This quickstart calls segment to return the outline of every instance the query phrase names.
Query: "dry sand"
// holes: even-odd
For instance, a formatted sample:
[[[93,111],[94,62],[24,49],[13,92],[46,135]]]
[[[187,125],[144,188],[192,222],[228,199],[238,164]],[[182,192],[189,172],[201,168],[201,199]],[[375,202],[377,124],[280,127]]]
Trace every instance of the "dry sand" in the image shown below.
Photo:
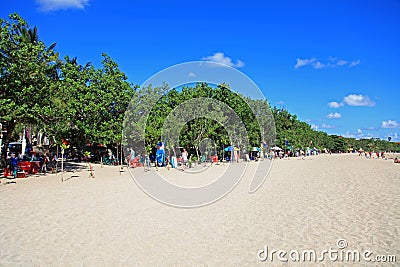
[[[369,159],[353,154],[341,155],[321,155],[302,159],[276,160],[266,181],[256,193],[248,194],[252,165],[236,188],[220,201],[204,207],[192,209],[175,208],[161,204],[143,193],[133,181],[127,171],[120,173],[118,167],[94,166],[96,178],[90,178],[87,170],[63,174],[67,181],[61,182],[61,175],[51,175],[13,180],[17,183],[8,183],[5,178],[0,185],[0,266],[22,265],[27,266],[272,266],[293,265],[294,261],[283,263],[276,258],[262,262],[257,257],[258,251],[267,245],[269,249],[290,251],[312,249],[318,253],[329,248],[338,249],[336,241],[344,238],[348,245],[347,249],[373,252],[371,258],[378,254],[385,255],[396,255],[398,265],[400,261],[400,164],[394,164],[393,160]],[[323,262],[313,262],[312,265],[341,266],[350,264],[346,262],[333,262],[326,257]],[[184,182],[185,173],[175,170],[161,170]],[[361,260],[358,266],[376,266]],[[224,166],[211,166],[212,171],[217,172]],[[304,266],[305,262],[299,262],[297,266]],[[379,267],[392,265],[379,263]]]

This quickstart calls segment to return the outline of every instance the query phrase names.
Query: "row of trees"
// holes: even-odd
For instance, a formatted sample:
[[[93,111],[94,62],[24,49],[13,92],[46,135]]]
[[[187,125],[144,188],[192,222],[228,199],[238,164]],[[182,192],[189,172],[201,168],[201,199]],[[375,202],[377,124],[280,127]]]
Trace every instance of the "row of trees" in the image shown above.
[[[286,147],[286,139],[288,142],[290,147],[297,149],[303,149],[307,147],[315,147],[323,151],[324,150],[335,152],[359,151],[361,149],[367,151],[400,151],[400,144],[377,138],[361,139],[350,138],[334,135],[329,135],[325,132],[313,130],[310,125],[297,119],[297,115],[290,114],[287,110],[274,107],[272,110],[277,130],[277,145],[283,148]]]
[[[8,143],[15,138],[16,129],[20,129],[22,125],[32,125],[52,136],[59,142],[63,139],[68,139],[75,147],[82,147],[87,143],[100,143],[107,144],[123,142],[130,145],[139,145],[151,148],[164,138],[172,146],[179,140],[179,145],[185,147],[194,147],[198,152],[202,140],[212,139],[217,147],[235,144],[244,149],[264,143],[285,147],[287,139],[293,148],[302,148],[313,146],[334,151],[346,151],[349,147],[376,150],[400,150],[395,144],[380,140],[357,140],[335,136],[330,136],[323,132],[314,131],[307,123],[300,121],[286,110],[274,108],[271,110],[266,100],[253,100],[234,93],[227,84],[212,87],[204,83],[172,90],[167,86],[141,88],[129,83],[125,74],[121,72],[116,62],[104,53],[101,68],[95,68],[91,63],[79,64],[76,58],[67,57],[61,58],[55,49],[55,44],[48,46],[39,39],[36,27],[32,28],[17,14],[11,14],[8,20],[0,19],[0,120],[7,122],[7,132],[3,136],[3,143],[6,148]],[[203,99],[185,107],[184,117],[177,108],[192,99]],[[139,110],[144,107],[136,104],[148,101],[151,110]],[[3,149],[2,162],[5,163],[6,149]],[[197,111],[209,109],[207,114],[202,114]],[[224,103],[221,107],[214,103]],[[143,119],[136,119],[137,114]]]
[[[166,84],[162,87],[150,87],[139,89],[132,100],[133,104],[126,114],[124,137],[124,143],[135,149],[139,153],[144,153],[145,146],[150,150],[157,142],[162,141],[176,153],[179,147],[194,148],[198,155],[200,147],[204,140],[211,140],[212,147],[222,148],[233,144],[243,150],[247,150],[253,146],[258,146],[262,143],[274,144],[275,138],[275,127],[271,111],[266,100],[254,100],[240,95],[232,91],[227,84],[221,84],[217,86],[211,86],[206,83],[199,83],[192,87],[187,86],[179,89],[170,89]],[[136,105],[136,103],[152,103],[149,105]]]
[[[39,39],[36,28],[30,28],[26,21],[17,14],[11,14],[8,21],[1,19],[0,46],[0,120],[7,123],[7,133],[2,134],[4,147],[15,137],[15,130],[18,125],[35,125],[35,128],[42,130],[59,142],[64,138],[69,140],[74,146],[81,147],[87,142],[110,143],[122,140],[122,124],[125,111],[134,93],[134,88],[127,81],[127,77],[119,69],[117,64],[107,55],[103,53],[102,68],[95,68],[90,62],[83,65],[78,64],[77,59],[68,57],[61,59],[55,50],[55,44],[47,46]],[[6,149],[3,149],[2,161],[3,165],[6,157]]]
[[[166,142],[168,148],[175,151],[177,147],[193,148],[198,153],[203,140],[212,140],[218,151],[229,145],[234,145],[243,150],[249,151],[252,147],[259,147],[267,144],[270,148],[276,145],[282,148],[293,150],[312,148],[316,148],[322,151],[339,152],[357,151],[361,149],[371,151],[400,151],[400,145],[395,143],[375,138],[358,140],[354,138],[347,138],[335,135],[329,135],[325,132],[315,130],[308,124],[297,119],[297,116],[284,109],[271,108],[266,100],[256,100],[245,97],[232,91],[227,84],[221,84],[217,86],[211,86],[205,83],[199,83],[194,86],[177,89],[171,89],[166,85],[154,88],[150,86],[145,89],[139,89],[134,97],[133,103],[154,102],[151,109],[143,112],[142,106],[136,105],[126,113],[124,142],[140,152],[140,147],[144,147],[143,142],[150,149],[160,141]],[[147,117],[141,124],[139,117]],[[243,123],[244,132],[238,131]],[[218,101],[215,106],[213,100]],[[223,103],[220,108],[218,103]],[[230,108],[235,116],[230,113]],[[228,109],[222,106],[227,105]]]

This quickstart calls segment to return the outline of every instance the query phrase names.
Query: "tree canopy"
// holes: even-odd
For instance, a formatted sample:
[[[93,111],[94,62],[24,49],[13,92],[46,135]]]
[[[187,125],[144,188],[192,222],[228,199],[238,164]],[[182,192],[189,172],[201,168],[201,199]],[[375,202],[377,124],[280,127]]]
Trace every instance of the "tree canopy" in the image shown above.
[[[185,86],[179,89],[170,88],[165,84],[159,88],[150,86],[143,88],[129,83],[127,77],[119,68],[117,63],[106,54],[102,54],[101,68],[97,68],[90,63],[79,64],[77,58],[68,56],[61,58],[55,48],[55,43],[48,46],[40,40],[36,26],[32,28],[17,14],[11,14],[8,19],[0,19],[0,121],[7,123],[7,132],[3,137],[4,148],[11,141],[16,131],[24,125],[35,125],[36,129],[42,130],[59,142],[64,138],[77,147],[82,147],[88,143],[99,143],[108,144],[124,142],[135,144],[142,142],[141,146],[150,149],[165,137],[172,147],[178,145],[172,137],[173,133],[179,140],[179,145],[194,148],[198,151],[203,140],[214,140],[215,146],[238,145],[241,149],[268,144],[293,149],[303,149],[307,147],[314,147],[336,152],[352,149],[379,150],[400,150],[399,144],[374,138],[358,140],[339,136],[331,136],[324,132],[313,130],[310,125],[302,121],[285,109],[271,108],[266,100],[256,100],[237,94],[226,84],[212,86],[205,83],[199,83],[193,86]],[[148,103],[152,110],[144,110],[138,103]],[[179,107],[190,103],[192,106],[185,106],[185,113],[180,113]],[[7,149],[3,149],[2,161],[4,165]],[[198,113],[206,109],[208,113]],[[164,130],[169,130],[169,136]],[[123,127],[126,131],[123,136]]]
[[[28,23],[17,14],[11,14],[8,20],[1,19],[0,60],[0,120],[7,123],[7,133],[3,137],[4,148],[10,142],[18,125],[33,125],[51,135],[59,142],[63,139],[67,139],[73,144],[79,147],[89,142],[107,143],[121,142],[123,120],[125,112],[133,95],[134,90],[128,82],[125,74],[119,70],[118,64],[107,55],[103,53],[102,68],[96,69],[90,62],[83,65],[78,64],[77,59],[66,56],[63,61],[55,50],[55,44],[47,46],[40,40],[37,29],[29,27]],[[2,160],[4,165],[7,149],[3,149]]]

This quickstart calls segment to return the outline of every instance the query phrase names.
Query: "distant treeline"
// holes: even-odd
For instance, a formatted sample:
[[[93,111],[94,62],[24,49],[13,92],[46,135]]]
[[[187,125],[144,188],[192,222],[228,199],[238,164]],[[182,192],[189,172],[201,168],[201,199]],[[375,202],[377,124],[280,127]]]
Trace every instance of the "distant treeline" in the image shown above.
[[[297,148],[316,147],[322,151],[326,150],[329,152],[344,152],[364,150],[367,151],[400,151],[400,143],[395,143],[388,140],[383,140],[379,138],[359,139],[346,137],[335,135],[328,135],[326,132],[313,130],[310,125],[297,119],[297,115],[290,114],[287,110],[274,107],[272,110],[274,116],[277,132],[277,144],[280,146],[285,147],[287,139],[290,147]]]
[[[226,126],[219,123],[212,119],[203,117],[188,121],[179,132],[179,144],[169,144],[198,150],[200,142],[207,138],[212,139],[219,149],[231,145],[237,146],[248,151],[252,147],[267,147],[277,146],[287,150],[303,150],[314,147],[320,150],[334,153],[364,150],[369,151],[400,151],[400,144],[377,138],[363,139],[348,138],[335,135],[329,135],[325,132],[314,130],[308,123],[298,120],[297,116],[284,109],[280,109],[276,107],[271,108],[266,100],[254,100],[233,92],[226,83],[213,87],[205,83],[200,83],[191,87],[184,87],[180,90],[165,88],[143,88],[138,91],[143,97],[143,90],[148,95],[159,99],[149,114],[149,118],[146,122],[145,140],[147,145],[153,147],[158,141],[168,141],[162,139],[162,132],[165,128],[165,122],[168,115],[183,103],[191,99],[202,99],[195,103],[199,105],[191,108],[202,108],[201,102],[208,98],[220,101],[229,106],[237,115],[246,128],[248,139],[247,147],[241,147],[240,141],[232,140],[226,130]],[[267,116],[273,114],[274,122],[266,121],[260,123],[260,119],[254,115],[261,112]],[[127,136],[128,139],[137,137],[136,131],[132,128],[130,132],[135,133],[131,137]],[[271,131],[263,134],[263,130]],[[144,127],[139,124],[134,127]],[[192,112],[190,109],[184,112]],[[135,143],[131,139],[130,143]],[[219,116],[224,117],[223,113]]]
[[[55,48],[56,44],[47,45],[39,39],[37,28],[32,28],[17,14],[13,14],[7,19],[0,19],[1,28],[0,35],[0,121],[7,131],[3,133],[2,143],[6,147],[10,141],[16,141],[24,125],[31,125],[30,129],[37,133],[40,129],[58,143],[65,139],[78,148],[90,143],[113,144],[135,139],[134,130],[129,128],[124,137],[122,133],[126,112],[132,99],[140,95],[151,93],[160,96],[159,100],[151,111],[145,127],[145,146],[154,147],[160,140],[162,126],[168,114],[178,105],[189,99],[200,97],[211,98],[225,103],[235,111],[242,121],[246,128],[248,140],[247,146],[260,146],[264,143],[286,147],[286,140],[292,149],[314,147],[331,151],[346,151],[350,148],[370,150],[400,150],[399,145],[379,139],[358,140],[328,135],[323,132],[314,131],[307,123],[299,121],[296,116],[283,109],[271,108],[277,132],[264,130],[274,128],[270,121],[267,128],[260,127],[257,113],[271,112],[266,100],[252,100],[238,95],[225,84],[214,87],[201,83],[191,87],[185,87],[180,90],[171,89],[167,86],[142,88],[129,82],[125,74],[119,69],[118,64],[107,55],[103,54],[102,66],[96,69],[91,63],[79,64],[76,58],[67,56],[61,58]],[[208,138],[214,140],[217,146],[225,146],[232,142],[223,124],[209,118],[201,117],[189,121],[183,128],[179,138],[182,146],[191,147],[198,147],[199,141]],[[5,163],[6,149],[2,150],[2,163]],[[276,134],[276,145],[273,140]]]

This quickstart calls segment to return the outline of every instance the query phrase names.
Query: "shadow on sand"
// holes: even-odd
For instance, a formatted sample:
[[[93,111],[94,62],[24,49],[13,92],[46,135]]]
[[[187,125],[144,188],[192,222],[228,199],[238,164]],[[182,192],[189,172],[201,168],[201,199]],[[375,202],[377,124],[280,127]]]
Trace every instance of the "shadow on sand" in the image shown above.
[[[29,174],[24,178],[18,178],[11,176],[5,177],[4,174],[4,169],[1,169],[0,174],[0,185],[15,184],[16,184],[19,179],[23,179],[35,177],[38,178],[50,175],[62,175],[62,181],[66,181],[73,178],[77,178],[81,176],[79,172],[86,171],[90,171],[90,169],[88,165],[84,163],[70,162],[64,162],[63,171],[63,173],[61,173],[61,164],[62,163],[58,162],[57,167],[57,171],[50,172],[48,171],[45,173],[40,172],[36,174]]]

